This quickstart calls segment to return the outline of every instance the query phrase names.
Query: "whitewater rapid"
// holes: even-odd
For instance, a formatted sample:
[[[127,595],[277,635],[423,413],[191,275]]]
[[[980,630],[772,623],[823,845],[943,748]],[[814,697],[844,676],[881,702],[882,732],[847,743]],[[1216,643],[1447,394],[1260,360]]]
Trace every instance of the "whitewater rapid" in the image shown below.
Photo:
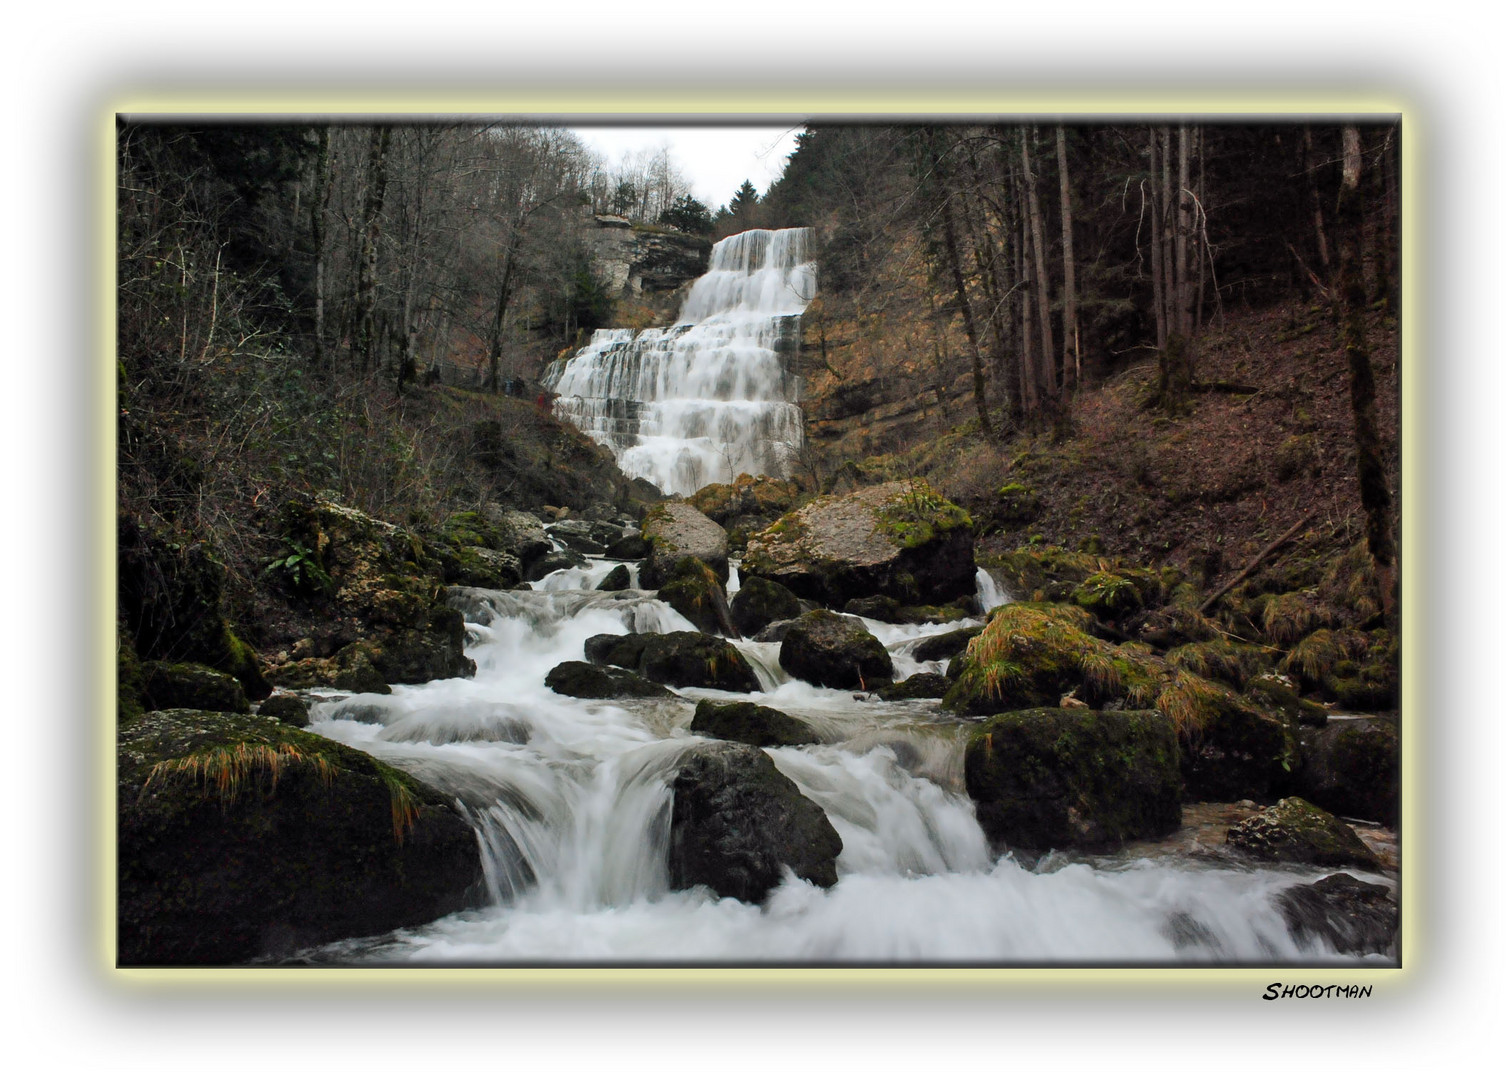
[[[467,622],[477,677],[395,687],[390,695],[347,695],[321,703],[312,710],[312,728],[408,771],[453,797],[478,834],[485,889],[476,907],[422,926],[311,950],[306,962],[354,964],[716,963],[867,963],[942,964],[1362,962],[1292,940],[1273,901],[1282,889],[1326,876],[1326,870],[1259,868],[1236,861],[1182,857],[1070,859],[1053,853],[1032,867],[992,854],[963,789],[964,726],[930,701],[882,702],[793,680],[776,663],[777,644],[736,642],[761,676],[762,691],[748,696],[689,688],[674,700],[588,701],[559,696],[544,686],[545,673],[562,660],[582,660],[584,641],[593,634],[687,630],[692,625],[652,594],[635,588],[609,594],[579,587],[616,565],[596,559],[577,579],[562,571],[528,591],[454,590]],[[823,809],[843,840],[838,885],[825,890],[791,876],[759,906],[717,896],[703,887],[672,892],[666,870],[671,798],[668,781],[682,752],[702,739],[689,730],[695,702],[703,697],[756,700],[806,720],[825,742],[766,751],[780,770]],[[867,621],[892,654],[900,675],[945,666],[912,659],[911,645],[952,625],[902,627]]]

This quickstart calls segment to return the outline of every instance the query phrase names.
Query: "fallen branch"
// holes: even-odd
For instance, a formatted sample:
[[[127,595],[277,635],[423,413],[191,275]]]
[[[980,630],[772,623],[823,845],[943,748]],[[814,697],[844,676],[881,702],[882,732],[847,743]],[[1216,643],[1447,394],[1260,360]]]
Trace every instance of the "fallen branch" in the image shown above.
[[[1202,614],[1216,601],[1246,579],[1261,565],[1299,531],[1313,515],[1311,511],[1301,518],[1284,534],[1265,548],[1233,578],[1206,598],[1198,608],[1197,613]]]

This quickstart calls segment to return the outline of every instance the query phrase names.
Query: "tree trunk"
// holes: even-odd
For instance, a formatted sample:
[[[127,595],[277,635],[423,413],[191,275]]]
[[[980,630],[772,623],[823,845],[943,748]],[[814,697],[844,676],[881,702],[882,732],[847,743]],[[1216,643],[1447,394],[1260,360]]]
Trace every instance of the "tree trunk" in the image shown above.
[[[363,211],[362,248],[356,306],[358,324],[355,348],[356,361],[361,370],[368,371],[375,368],[377,351],[375,317],[376,309],[376,288],[379,241],[381,237],[381,217],[388,179],[387,160],[392,132],[390,125],[379,125],[373,129],[370,140],[368,164],[368,189]]]
[[[1047,276],[1045,261],[1043,230],[1036,188],[1036,181],[1031,164],[1029,149],[1030,132],[1027,127],[1022,129],[1021,152],[1030,222],[1039,308],[1039,321],[1041,337],[1041,363],[1047,400],[1058,403],[1059,395],[1055,371]]]
[[[1320,260],[1324,276],[1328,276],[1331,269],[1331,261],[1324,213],[1318,185],[1318,170],[1322,167],[1316,152],[1312,131],[1310,125],[1303,125],[1303,140],[1305,156],[1305,171],[1307,176],[1314,231]]]
[[[1070,189],[1070,176],[1068,168],[1064,125],[1058,125],[1056,131],[1057,155],[1060,178],[1060,202],[1063,248],[1063,348],[1061,377],[1068,394],[1078,386],[1080,379],[1079,342],[1076,313],[1076,291]]]
[[[314,297],[314,329],[313,360],[316,370],[324,370],[326,365],[325,346],[325,296],[326,242],[325,217],[330,195],[331,179],[330,148],[330,129],[322,126],[319,131],[314,187],[310,201],[310,220],[311,238],[314,255],[313,281]]]
[[[975,321],[963,274],[954,218],[952,185],[944,172],[943,161],[931,138],[932,171],[943,197],[941,208],[945,251],[958,306],[967,338],[972,370],[974,403],[984,438],[991,439],[992,432],[986,400],[984,374]]]
[[[1343,320],[1343,345],[1348,372],[1359,487],[1366,523],[1366,542],[1374,564],[1382,613],[1389,614],[1392,609],[1394,547],[1390,525],[1391,501],[1384,461],[1384,454],[1376,420],[1376,388],[1365,331],[1366,300],[1363,277],[1363,239],[1364,211],[1361,181],[1363,166],[1359,128],[1348,124],[1343,128],[1343,176],[1338,211],[1340,230],[1339,255],[1339,291]]]
[[[1164,288],[1164,260],[1162,220],[1163,211],[1157,152],[1157,131],[1151,126],[1149,134],[1150,205],[1151,215],[1151,267],[1153,302],[1156,324],[1156,348],[1158,355],[1163,353],[1169,329],[1166,318],[1166,304]]]

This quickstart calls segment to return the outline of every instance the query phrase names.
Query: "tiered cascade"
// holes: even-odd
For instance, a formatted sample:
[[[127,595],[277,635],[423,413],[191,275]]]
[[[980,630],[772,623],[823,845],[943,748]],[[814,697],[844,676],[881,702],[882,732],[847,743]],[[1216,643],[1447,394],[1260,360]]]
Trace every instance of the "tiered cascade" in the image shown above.
[[[785,476],[804,439],[799,381],[791,369],[798,342],[798,320],[815,293],[817,278],[811,229],[753,230],[724,239],[712,248],[709,271],[693,284],[675,326],[641,330],[599,329],[585,349],[552,365],[542,382],[557,395],[556,414],[615,452],[620,468],[629,475],[648,479],[667,493],[690,494],[709,483],[730,481],[742,473]]]

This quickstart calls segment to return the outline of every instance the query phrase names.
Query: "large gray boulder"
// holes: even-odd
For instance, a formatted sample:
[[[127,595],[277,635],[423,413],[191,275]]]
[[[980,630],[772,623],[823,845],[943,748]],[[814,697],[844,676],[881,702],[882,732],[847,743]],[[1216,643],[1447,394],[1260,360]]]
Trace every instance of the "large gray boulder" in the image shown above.
[[[117,758],[118,962],[124,965],[232,964],[347,937],[375,934],[432,920],[464,906],[481,873],[475,834],[442,793],[347,746],[269,718],[219,712],[172,710],[144,714],[120,729]]]
[[[882,594],[906,605],[951,603],[976,592],[971,520],[965,511],[944,499],[921,479],[876,485],[844,496],[823,497],[785,516],[749,541],[742,563],[742,573],[778,582],[799,596],[839,610],[850,600]]]
[[[779,772],[769,756],[755,747],[734,743],[711,743],[690,749],[680,761],[671,783],[673,794],[669,856],[670,885],[677,890],[703,884],[718,894],[757,904],[782,881],[784,867],[817,886],[828,887],[837,882],[836,860],[842,849],[842,841],[822,809],[802,794],[793,782]]]
[[[729,576],[728,537],[724,528],[690,505],[682,502],[665,502],[649,510],[642,521],[642,535],[649,544],[649,552],[641,568],[640,579],[643,588],[658,588],[672,577],[678,560],[689,557],[701,560],[717,574],[721,583]]]

